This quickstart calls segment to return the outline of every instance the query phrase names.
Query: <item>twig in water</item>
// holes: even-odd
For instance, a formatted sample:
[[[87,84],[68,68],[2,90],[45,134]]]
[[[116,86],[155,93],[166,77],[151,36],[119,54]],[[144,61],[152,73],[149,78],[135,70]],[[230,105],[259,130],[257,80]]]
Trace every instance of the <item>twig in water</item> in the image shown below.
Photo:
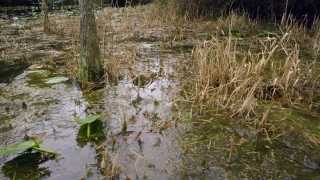
[[[230,161],[232,154],[232,153],[234,146],[234,136],[232,136],[234,135],[230,136],[231,145],[229,153],[229,161]]]

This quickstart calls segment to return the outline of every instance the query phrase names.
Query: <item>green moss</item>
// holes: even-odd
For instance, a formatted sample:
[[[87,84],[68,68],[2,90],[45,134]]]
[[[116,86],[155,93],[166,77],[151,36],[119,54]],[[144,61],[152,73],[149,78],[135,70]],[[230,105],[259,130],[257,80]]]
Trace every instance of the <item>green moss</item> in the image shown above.
[[[51,84],[49,84],[45,83],[45,80],[48,76],[49,75],[44,72],[42,74],[42,71],[37,71],[29,73],[25,76],[29,78],[30,79],[26,82],[29,83],[26,85],[33,87],[37,87],[41,88],[50,87],[53,85]]]
[[[91,92],[85,93],[84,95],[85,99],[89,102],[96,102],[101,100],[103,96],[103,91],[93,91]]]

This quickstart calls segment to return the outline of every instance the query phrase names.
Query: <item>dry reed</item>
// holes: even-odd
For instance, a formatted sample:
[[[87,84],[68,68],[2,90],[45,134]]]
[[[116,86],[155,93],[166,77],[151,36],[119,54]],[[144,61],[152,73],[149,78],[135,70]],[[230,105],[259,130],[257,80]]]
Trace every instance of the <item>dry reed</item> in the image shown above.
[[[312,98],[305,97],[302,93],[302,89],[311,89],[315,86],[314,81],[310,81],[310,76],[314,76],[314,72],[311,71],[313,65],[307,66],[305,62],[301,60],[299,55],[300,49],[297,43],[292,45],[290,32],[283,35],[277,38],[256,39],[261,44],[255,48],[250,48],[244,51],[237,41],[233,41],[231,37],[222,38],[217,36],[196,47],[193,53],[194,62],[196,65],[195,83],[196,91],[194,99],[212,107],[229,108],[232,112],[232,116],[239,115],[244,115],[250,118],[250,114],[254,114],[257,106],[257,101],[261,99],[269,99],[285,101],[288,103],[303,102],[312,102]],[[278,53],[285,53],[284,63],[274,57]]]

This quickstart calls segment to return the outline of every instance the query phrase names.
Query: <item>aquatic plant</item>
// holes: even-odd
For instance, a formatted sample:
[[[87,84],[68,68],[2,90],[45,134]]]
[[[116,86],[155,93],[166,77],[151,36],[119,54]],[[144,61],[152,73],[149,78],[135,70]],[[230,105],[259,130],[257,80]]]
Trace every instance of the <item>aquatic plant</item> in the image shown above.
[[[106,115],[104,114],[94,115],[90,114],[90,115],[84,118],[75,118],[76,123],[80,125],[84,125],[87,124],[87,136],[88,140],[90,138],[91,128],[91,123],[104,116]]]
[[[236,29],[231,29],[230,31],[229,29],[229,34],[236,37],[240,37],[241,35],[240,36],[240,31]]]
[[[192,116],[190,112],[190,114],[188,113],[185,115],[185,119],[184,120],[186,121],[188,126],[188,130],[191,130],[191,116]]]
[[[269,30],[265,30],[261,31],[258,35],[258,36],[263,37],[275,37],[277,34],[275,32],[267,31]]]
[[[40,152],[43,152],[52,154],[57,155],[61,155],[57,152],[56,152],[49,150],[41,148],[40,149],[40,144],[44,143],[43,142],[43,140],[37,141],[30,139],[30,140],[23,142],[10,146],[6,146],[4,149],[0,150],[0,155],[6,155],[17,152],[24,151],[30,149],[34,149]]]

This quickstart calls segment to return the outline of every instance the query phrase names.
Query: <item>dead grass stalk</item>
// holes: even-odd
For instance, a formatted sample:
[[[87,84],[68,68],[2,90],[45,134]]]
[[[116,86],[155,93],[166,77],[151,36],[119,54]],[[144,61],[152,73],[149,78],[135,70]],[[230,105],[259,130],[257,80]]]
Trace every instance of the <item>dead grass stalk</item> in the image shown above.
[[[311,66],[303,65],[299,55],[299,45],[290,43],[291,33],[284,33],[282,37],[276,38],[257,39],[261,46],[248,46],[257,48],[251,48],[244,50],[239,45],[237,41],[233,41],[230,37],[222,38],[217,36],[198,45],[193,52],[194,63],[196,68],[195,82],[196,91],[194,99],[200,102],[213,107],[217,105],[218,107],[232,110],[232,116],[243,115],[250,118],[250,115],[255,114],[255,110],[258,104],[258,99],[269,99],[286,101],[292,103],[302,99],[307,102],[312,101],[301,94],[301,90],[307,87],[314,88],[314,84],[308,80]],[[284,53],[286,57],[284,63],[274,58],[276,53]]]

